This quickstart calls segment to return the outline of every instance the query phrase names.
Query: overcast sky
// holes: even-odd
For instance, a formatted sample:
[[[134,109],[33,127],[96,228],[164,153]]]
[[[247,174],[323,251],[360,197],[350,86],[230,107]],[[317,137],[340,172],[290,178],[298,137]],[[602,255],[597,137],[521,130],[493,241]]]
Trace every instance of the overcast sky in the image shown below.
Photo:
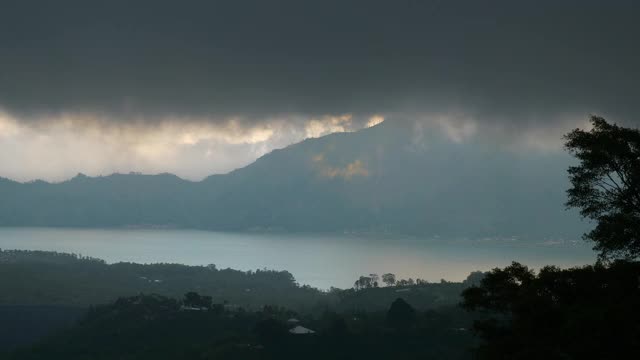
[[[209,1],[53,1],[5,0],[0,11],[0,176],[24,181],[39,178],[58,181],[82,172],[91,175],[136,171],[148,173],[169,172],[194,180],[245,165],[266,152],[308,138],[338,131],[353,131],[382,121],[422,121],[457,143],[472,137],[518,143],[544,151],[559,151],[562,132],[583,124],[589,114],[599,114],[622,124],[637,125],[639,116],[640,2],[636,1],[390,0],[343,1],[257,0]]]

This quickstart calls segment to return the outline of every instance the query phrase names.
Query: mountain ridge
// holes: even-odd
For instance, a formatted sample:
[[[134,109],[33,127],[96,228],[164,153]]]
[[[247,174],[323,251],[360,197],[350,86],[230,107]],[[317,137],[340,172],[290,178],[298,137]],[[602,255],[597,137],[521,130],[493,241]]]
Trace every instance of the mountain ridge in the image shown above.
[[[198,181],[190,181],[168,173],[149,175],[134,173],[91,177],[81,174],[60,183],[0,181],[0,195],[5,200],[0,205],[0,226],[126,227],[143,224],[225,231],[243,231],[249,229],[277,230],[296,232],[369,232],[470,237],[492,236],[557,237],[578,237],[584,228],[577,214],[563,211],[564,191],[568,185],[565,174],[568,158],[505,151],[496,147],[452,142],[440,135],[432,132],[418,134],[410,126],[383,123],[357,132],[331,134],[320,138],[308,139],[264,155],[251,164],[224,174],[215,174]]]

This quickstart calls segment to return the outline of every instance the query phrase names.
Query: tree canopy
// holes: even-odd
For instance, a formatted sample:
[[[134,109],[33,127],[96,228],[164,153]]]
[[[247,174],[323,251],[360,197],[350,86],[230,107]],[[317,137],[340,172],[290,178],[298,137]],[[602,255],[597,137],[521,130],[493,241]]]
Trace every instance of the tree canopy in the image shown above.
[[[554,266],[543,267],[537,274],[526,266],[516,263],[503,269],[496,269],[474,280],[475,285],[463,291],[463,306],[470,310],[486,312],[486,318],[475,320],[474,329],[485,342],[475,351],[479,359],[583,359],[587,358],[608,359],[639,358],[640,318],[637,306],[640,302],[640,262],[634,260],[640,256],[640,131],[611,124],[600,117],[591,116],[592,130],[575,129],[565,136],[567,150],[579,160],[578,164],[567,169],[572,187],[568,190],[567,206],[578,208],[583,216],[595,222],[597,226],[584,237],[595,242],[602,261],[594,265],[562,270]]]
[[[572,186],[568,191],[567,207],[579,208],[582,217],[596,221],[596,227],[583,237],[596,243],[595,249],[599,251],[602,259],[626,258],[631,259],[640,257],[640,130],[622,127],[615,124],[611,124],[601,117],[591,116],[592,130],[575,129],[565,136],[567,151],[579,160],[579,164],[568,169],[569,177]]]
[[[640,349],[637,341],[640,337],[640,312],[636,309],[640,299],[640,263],[619,260],[609,265],[599,264],[564,270],[553,266],[544,267],[537,274],[526,266],[516,263],[503,269],[494,269],[482,279],[479,286],[463,290],[463,306],[469,310],[486,312],[487,318],[475,320],[474,329],[485,341],[477,350],[477,357],[481,359],[610,359],[633,358],[640,356]]]

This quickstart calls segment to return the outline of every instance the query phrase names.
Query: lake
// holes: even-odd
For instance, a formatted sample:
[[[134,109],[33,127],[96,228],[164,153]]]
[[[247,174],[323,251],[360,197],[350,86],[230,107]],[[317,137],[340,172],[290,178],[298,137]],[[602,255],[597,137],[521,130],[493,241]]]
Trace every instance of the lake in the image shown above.
[[[548,264],[564,267],[593,263],[595,255],[590,246],[582,241],[551,240],[525,241],[511,238],[466,240],[462,239],[426,239],[390,236],[363,236],[347,235],[232,233],[182,230],[18,228],[0,228],[0,249],[46,250],[81,254],[103,259],[110,263],[119,262],[155,263],[159,262],[198,265],[214,264],[219,268],[230,268],[244,270],[266,269],[286,270],[292,273],[299,283],[327,289],[331,286],[349,288],[360,275],[391,272],[399,278],[422,278],[433,282],[445,279],[452,281],[463,280],[472,271],[508,265],[512,261],[518,261],[536,269]]]

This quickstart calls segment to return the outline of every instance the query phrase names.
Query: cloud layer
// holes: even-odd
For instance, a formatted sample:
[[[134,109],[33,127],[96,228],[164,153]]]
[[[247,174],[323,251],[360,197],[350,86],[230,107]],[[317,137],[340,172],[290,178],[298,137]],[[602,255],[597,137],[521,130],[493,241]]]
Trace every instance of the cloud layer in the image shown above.
[[[329,132],[354,130],[387,119],[409,119],[436,123],[454,143],[479,136],[544,148],[557,147],[557,133],[580,123],[593,112],[623,123],[638,125],[638,85],[640,81],[639,2],[630,0],[609,1],[584,0],[520,2],[504,0],[400,1],[371,0],[302,2],[293,0],[173,1],[68,1],[34,2],[25,0],[4,2],[0,17],[0,143],[2,175],[23,179],[35,177],[59,178],[73,169],[86,172],[135,171],[173,171],[194,178],[239,167],[272,148]],[[38,158],[41,172],[25,171]]]
[[[250,163],[260,156],[274,149],[283,147],[306,138],[323,136],[331,133],[357,130],[361,125],[353,122],[351,115],[329,116],[304,120],[282,118],[254,124],[243,124],[232,119],[225,122],[196,118],[166,118],[161,121],[122,122],[87,114],[68,114],[40,119],[36,122],[20,120],[5,112],[0,112],[0,176],[23,181],[38,179],[57,181],[64,180],[80,172],[90,175],[106,175],[116,172],[126,173],[132,171],[147,173],[170,172],[191,180],[199,180],[211,174],[227,172]],[[374,123],[382,119],[378,116],[368,121]]]

